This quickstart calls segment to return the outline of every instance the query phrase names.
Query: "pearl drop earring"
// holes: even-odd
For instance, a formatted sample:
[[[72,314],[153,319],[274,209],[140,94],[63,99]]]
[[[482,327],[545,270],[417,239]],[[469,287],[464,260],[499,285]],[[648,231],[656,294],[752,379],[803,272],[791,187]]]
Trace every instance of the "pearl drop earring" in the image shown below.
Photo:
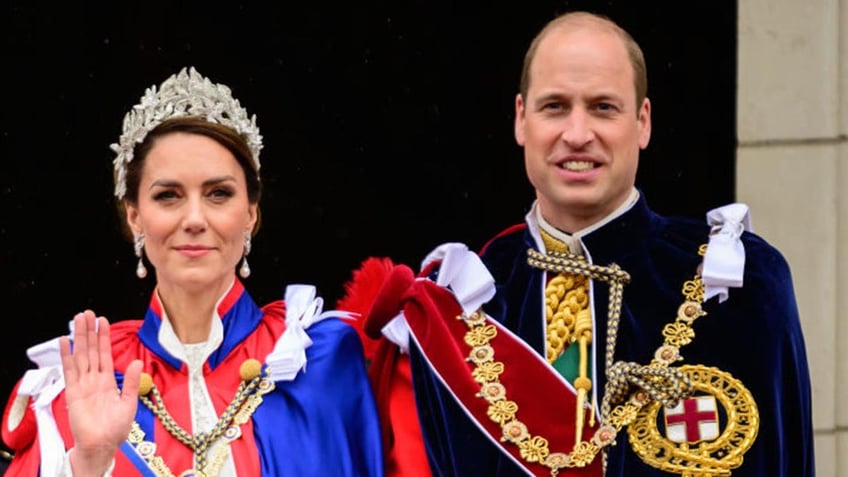
[[[242,264],[240,268],[239,273],[242,278],[247,278],[250,276],[251,272],[247,259],[247,257],[251,250],[251,237],[249,232],[244,232],[244,246],[243,259]]]
[[[144,233],[135,233],[134,236],[134,251],[136,256],[139,259],[136,270],[136,274],[141,280],[147,276],[147,270],[144,265],[142,255],[143,255],[144,239]]]

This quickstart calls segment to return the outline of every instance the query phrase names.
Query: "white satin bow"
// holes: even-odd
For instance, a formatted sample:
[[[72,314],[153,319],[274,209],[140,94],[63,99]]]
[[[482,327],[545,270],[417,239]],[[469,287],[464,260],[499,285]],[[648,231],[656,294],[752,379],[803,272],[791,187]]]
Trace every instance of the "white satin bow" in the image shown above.
[[[286,317],[286,329],[277,342],[272,353],[267,356],[266,361],[270,378],[274,381],[288,381],[293,380],[301,369],[305,369],[307,360],[305,351],[313,342],[305,331],[313,324],[330,317],[353,318],[354,314],[349,312],[334,310],[323,312],[323,299],[316,296],[316,287],[309,285],[294,284],[287,287],[285,293]]]
[[[467,246],[461,243],[446,243],[437,247],[425,257],[420,268],[425,268],[433,262],[441,261],[436,281],[437,285],[450,289],[465,313],[470,314],[476,311],[493,297],[495,293],[494,279],[477,254],[470,251]],[[382,328],[383,335],[398,346],[404,354],[409,351],[409,329],[402,311]]]
[[[738,288],[743,286],[743,280],[745,260],[745,251],[741,239],[742,232],[752,230],[751,221],[748,206],[741,203],[734,203],[711,210],[707,214],[707,222],[712,227],[709,241],[703,263],[702,278],[705,288],[704,302],[715,296],[719,296],[720,303],[728,298],[728,287]]]
[[[442,260],[436,283],[443,287],[448,287],[452,290],[465,313],[470,315],[491,299],[495,293],[494,279],[477,254],[469,250],[467,246],[461,243],[446,243],[438,247],[426,256],[421,268],[425,267],[434,260]]]

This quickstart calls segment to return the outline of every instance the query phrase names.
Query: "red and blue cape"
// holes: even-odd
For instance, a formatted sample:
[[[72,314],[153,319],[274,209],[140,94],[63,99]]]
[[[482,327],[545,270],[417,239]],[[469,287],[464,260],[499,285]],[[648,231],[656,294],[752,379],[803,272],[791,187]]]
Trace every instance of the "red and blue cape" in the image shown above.
[[[312,343],[306,350],[307,364],[292,381],[275,381],[275,389],[262,397],[262,403],[242,427],[242,437],[229,444],[238,476],[383,476],[383,468],[379,422],[366,370],[360,339],[349,324],[337,318],[327,318],[313,324],[307,331]],[[218,307],[224,331],[222,344],[208,359],[202,371],[216,412],[220,415],[233,398],[240,382],[239,368],[246,359],[252,358],[264,363],[285,329],[285,306],[282,300],[258,307],[237,279]],[[134,359],[142,359],[144,372],[151,374],[170,414],[183,429],[192,430],[187,367],[162,347],[157,338],[163,317],[161,305],[154,294],[144,320],[120,321],[111,326],[113,356],[116,370],[122,370]],[[21,423],[12,430],[6,423],[17,391],[16,386],[3,417],[3,439],[15,453],[8,475],[38,475],[40,453],[33,409],[28,408]],[[147,439],[157,443],[157,452],[175,475],[192,467],[193,453],[168,433],[147,407],[139,403],[136,420]],[[154,476],[125,445],[116,455],[115,476]],[[51,405],[65,448],[55,450],[61,453],[73,446],[62,391]],[[115,371],[120,386],[124,375]]]

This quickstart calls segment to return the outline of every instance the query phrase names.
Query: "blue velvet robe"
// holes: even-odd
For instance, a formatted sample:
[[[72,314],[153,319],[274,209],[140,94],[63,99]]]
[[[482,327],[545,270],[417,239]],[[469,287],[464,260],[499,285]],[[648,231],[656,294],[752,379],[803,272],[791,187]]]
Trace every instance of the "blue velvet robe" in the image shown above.
[[[694,322],[695,340],[681,349],[685,363],[715,367],[733,375],[751,392],[759,410],[759,431],[741,466],[732,470],[732,476],[809,477],[815,476],[809,376],[804,344],[789,267],[782,254],[759,237],[746,231],[742,237],[746,255],[743,288],[730,288],[729,298],[721,304],[715,297],[703,305],[707,315]],[[663,217],[651,211],[642,195],[631,209],[599,229],[583,237],[583,244],[596,265],[617,264],[632,276],[625,288],[614,359],[649,364],[662,340],[662,328],[674,319],[683,300],[682,284],[693,277],[702,259],[698,254],[699,246],[708,242],[709,228],[706,223],[688,219]],[[427,366],[420,352],[414,345],[410,351],[417,405],[428,455],[435,475],[482,476],[527,475],[482,435]],[[484,308],[487,313],[517,334],[544,357],[545,346],[545,320],[542,299],[546,273],[527,265],[527,248],[537,248],[526,226],[513,228],[489,242],[480,255],[494,277],[498,292]],[[616,445],[608,447],[607,477],[655,477],[670,475],[644,463],[632,450],[625,429],[618,434]],[[596,343],[605,343],[609,286],[596,280],[593,289]],[[595,367],[604,365],[604,346],[596,346]],[[604,373],[598,373],[597,389],[604,389]]]

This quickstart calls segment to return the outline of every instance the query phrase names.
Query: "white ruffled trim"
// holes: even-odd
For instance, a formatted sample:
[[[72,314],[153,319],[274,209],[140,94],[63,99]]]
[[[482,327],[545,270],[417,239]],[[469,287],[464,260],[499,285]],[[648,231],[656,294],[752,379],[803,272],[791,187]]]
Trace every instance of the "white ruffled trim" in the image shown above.
[[[702,280],[705,287],[704,302],[715,296],[719,296],[719,302],[723,302],[728,298],[728,287],[739,288],[743,286],[743,282],[745,259],[745,251],[741,239],[743,231],[752,231],[751,219],[748,206],[741,203],[734,203],[711,210],[707,214],[707,222],[712,227],[709,242],[703,261]]]
[[[62,474],[64,463],[64,442],[59,432],[52,410],[52,403],[65,387],[64,377],[61,362],[59,338],[55,338],[31,347],[27,350],[27,354],[31,361],[38,365],[38,369],[27,370],[22,379],[16,395],[31,398],[33,402],[32,407],[35,414],[38,431],[39,445],[41,457],[40,466],[42,476],[57,476]],[[73,330],[72,321],[68,328]]]
[[[277,342],[272,352],[266,359],[267,370],[271,379],[275,381],[292,381],[301,369],[305,369],[307,360],[305,350],[313,343],[305,331],[312,325],[326,318],[335,317],[349,319],[355,317],[353,313],[336,310],[322,312],[323,306],[323,299],[316,296],[316,287],[309,285],[294,284],[287,287],[285,293],[286,319],[286,329]]]

